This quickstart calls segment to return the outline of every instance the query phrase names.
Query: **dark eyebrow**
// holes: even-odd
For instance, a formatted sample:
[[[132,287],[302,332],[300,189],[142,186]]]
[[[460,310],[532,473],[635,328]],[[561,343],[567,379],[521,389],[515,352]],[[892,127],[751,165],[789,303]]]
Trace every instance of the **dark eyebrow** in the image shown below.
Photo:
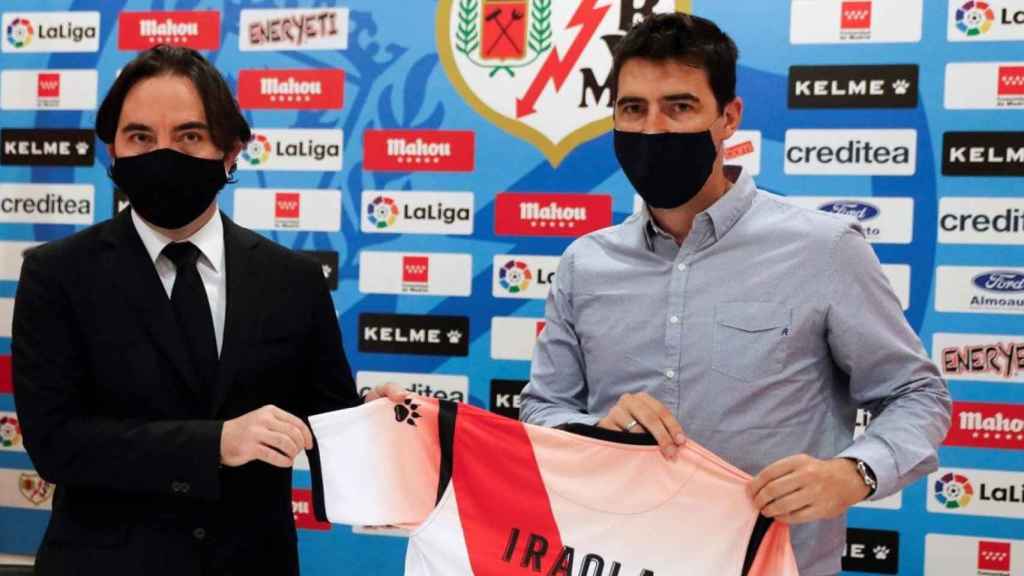
[[[133,132],[135,131],[152,133],[154,131],[150,127],[140,123],[128,123],[120,130],[123,132]]]
[[[642,98],[630,96],[624,96],[618,98],[616,102],[616,107],[618,107],[630,104],[642,104],[646,102],[646,100]]]
[[[174,128],[174,132],[181,132],[191,130],[204,130],[208,131],[209,129],[208,125],[202,122],[196,121],[191,121],[179,125]]]
[[[689,93],[680,93],[678,94],[671,94],[666,96],[661,99],[668,102],[692,102],[699,103],[700,99],[693,94]]]

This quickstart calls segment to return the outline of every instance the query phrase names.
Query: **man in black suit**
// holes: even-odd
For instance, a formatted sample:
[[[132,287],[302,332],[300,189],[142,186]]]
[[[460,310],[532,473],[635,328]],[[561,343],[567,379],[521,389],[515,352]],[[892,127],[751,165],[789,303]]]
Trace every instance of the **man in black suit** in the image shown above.
[[[97,132],[112,154],[111,176],[133,205],[111,220],[26,253],[16,299],[12,343],[16,404],[29,454],[41,477],[57,485],[52,516],[37,558],[37,574],[169,575],[298,574],[297,550],[291,500],[291,467],[297,455],[314,444],[303,416],[360,404],[346,359],[331,295],[317,264],[235,224],[218,211],[216,198],[251,132],[221,75],[197,51],[159,46],[141,54],[124,68],[98,111]]]

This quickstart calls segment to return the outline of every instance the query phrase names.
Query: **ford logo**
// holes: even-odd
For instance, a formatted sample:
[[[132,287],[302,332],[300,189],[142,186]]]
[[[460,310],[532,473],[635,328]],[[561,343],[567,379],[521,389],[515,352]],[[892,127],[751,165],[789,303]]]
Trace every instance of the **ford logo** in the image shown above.
[[[975,286],[984,290],[995,292],[1024,292],[1024,274],[1007,271],[994,271],[982,274],[974,277],[973,282]]]
[[[835,201],[819,206],[819,210],[829,213],[856,218],[859,222],[869,220],[878,216],[879,210],[876,206],[865,203],[850,201]]]

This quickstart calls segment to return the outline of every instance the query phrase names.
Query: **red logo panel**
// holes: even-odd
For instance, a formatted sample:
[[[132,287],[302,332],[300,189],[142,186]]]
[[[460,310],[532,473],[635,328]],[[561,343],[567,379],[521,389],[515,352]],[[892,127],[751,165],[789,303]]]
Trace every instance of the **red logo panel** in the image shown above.
[[[575,237],[612,225],[612,197],[607,195],[578,194],[507,193],[498,193],[495,202],[495,231],[496,235]]]
[[[364,170],[376,171],[417,172],[468,172],[473,170],[475,162],[475,134],[471,131],[407,130],[365,130],[364,135]]]
[[[220,13],[216,11],[154,11],[150,12],[121,12],[119,16],[118,49],[123,50],[144,50],[159,44],[167,44],[192,48],[198,50],[217,50],[220,45]]]
[[[239,70],[238,83],[238,98],[240,107],[244,109],[340,109],[343,105],[344,72],[339,69],[303,70],[299,69],[287,70],[282,69],[270,70],[251,70]]]

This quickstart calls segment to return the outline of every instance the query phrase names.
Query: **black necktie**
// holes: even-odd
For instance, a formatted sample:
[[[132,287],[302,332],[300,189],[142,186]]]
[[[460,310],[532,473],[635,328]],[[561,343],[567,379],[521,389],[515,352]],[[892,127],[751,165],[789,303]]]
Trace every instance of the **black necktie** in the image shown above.
[[[211,389],[217,376],[219,362],[212,316],[205,288],[197,269],[197,263],[200,253],[199,249],[190,242],[168,244],[161,252],[175,264],[177,271],[171,295],[171,301],[180,330],[196,370],[201,388],[207,392]]]

